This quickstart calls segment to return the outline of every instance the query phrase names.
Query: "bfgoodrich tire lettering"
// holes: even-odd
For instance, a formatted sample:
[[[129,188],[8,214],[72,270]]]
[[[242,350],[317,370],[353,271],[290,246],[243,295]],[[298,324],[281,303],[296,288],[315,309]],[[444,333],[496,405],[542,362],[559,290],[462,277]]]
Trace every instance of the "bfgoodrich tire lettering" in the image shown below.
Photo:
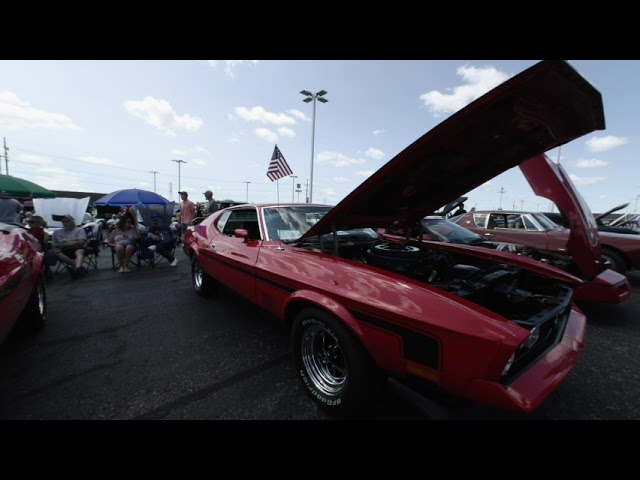
[[[191,263],[191,278],[193,287],[197,294],[203,297],[207,297],[212,296],[216,289],[216,285],[214,281],[203,269],[196,255],[194,256]]]
[[[297,315],[294,321],[291,335],[292,351],[297,372],[308,393],[317,404],[331,414],[338,417],[358,416],[379,398],[381,379],[380,373],[368,353],[352,332],[345,327],[338,319],[323,310],[311,307],[303,310]]]

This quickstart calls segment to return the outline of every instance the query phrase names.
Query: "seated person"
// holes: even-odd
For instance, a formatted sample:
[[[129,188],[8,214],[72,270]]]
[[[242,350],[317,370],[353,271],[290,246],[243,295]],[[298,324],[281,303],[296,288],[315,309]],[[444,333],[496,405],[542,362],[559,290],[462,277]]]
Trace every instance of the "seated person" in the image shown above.
[[[132,256],[136,250],[140,236],[138,230],[132,226],[131,220],[127,215],[120,218],[116,227],[109,236],[107,243],[113,248],[117,258],[119,266],[118,273],[127,273],[131,271],[128,267]]]
[[[82,266],[87,239],[85,230],[83,228],[76,226],[75,220],[71,215],[67,214],[62,216],[54,215],[52,219],[62,221],[63,227],[53,231],[51,246],[51,254],[58,260],[68,265],[71,274],[73,278],[77,278],[78,274],[87,272],[83,266]]]
[[[29,229],[29,233],[38,239],[41,246],[43,252],[47,251],[49,247],[49,236],[46,229],[47,224],[43,217],[38,215],[31,215],[27,221]]]
[[[175,247],[177,242],[177,238],[170,227],[162,225],[161,217],[157,215],[152,216],[152,224],[148,231],[147,238],[150,245],[148,249],[153,251],[154,250],[169,261],[171,267],[175,267],[177,264],[177,260],[171,253]]]

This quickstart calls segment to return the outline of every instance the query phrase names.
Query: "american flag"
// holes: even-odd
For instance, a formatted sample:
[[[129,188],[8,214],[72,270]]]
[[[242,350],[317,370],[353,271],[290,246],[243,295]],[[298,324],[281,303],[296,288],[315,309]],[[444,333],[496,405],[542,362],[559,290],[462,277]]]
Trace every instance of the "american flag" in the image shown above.
[[[292,171],[286,161],[282,154],[276,145],[268,168],[267,175],[270,180],[274,181],[284,177],[292,175]]]

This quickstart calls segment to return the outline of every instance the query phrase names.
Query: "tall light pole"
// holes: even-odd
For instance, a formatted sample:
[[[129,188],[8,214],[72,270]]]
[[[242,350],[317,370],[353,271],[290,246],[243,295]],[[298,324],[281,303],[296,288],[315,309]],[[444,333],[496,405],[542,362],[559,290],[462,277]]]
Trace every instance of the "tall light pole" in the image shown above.
[[[182,191],[181,188],[181,163],[187,163],[186,161],[178,159],[175,159],[171,161],[178,163],[178,192]]]
[[[246,183],[246,203],[250,203],[248,201],[248,194],[249,184],[252,182],[248,181],[243,182]]]
[[[328,92],[324,90],[320,90],[314,94],[306,90],[302,90],[300,93],[305,96],[302,102],[308,103],[313,101],[312,131],[311,150],[310,175],[310,187],[309,192],[308,203],[313,203],[312,197],[313,193],[313,178],[314,156],[315,119],[316,113],[316,100],[322,103],[328,102],[328,100],[324,97]]]
[[[151,171],[148,173],[152,173],[154,176],[154,194],[156,191],[156,174],[160,173],[156,171]]]
[[[637,195],[635,198],[635,204],[634,213],[637,213],[638,207],[638,200],[640,197],[640,195]]]
[[[291,175],[292,179],[292,203],[295,203],[294,195],[295,193],[295,179],[299,177],[295,175]]]

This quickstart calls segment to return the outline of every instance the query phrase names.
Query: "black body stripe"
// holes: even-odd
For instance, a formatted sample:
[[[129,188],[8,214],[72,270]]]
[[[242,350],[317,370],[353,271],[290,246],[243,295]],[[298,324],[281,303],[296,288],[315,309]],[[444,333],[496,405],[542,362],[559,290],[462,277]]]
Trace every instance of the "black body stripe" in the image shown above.
[[[436,339],[414,331],[383,319],[371,316],[367,314],[348,308],[353,317],[359,321],[396,334],[402,338],[403,350],[404,358],[419,364],[435,369],[439,369],[439,343]],[[257,281],[264,283],[290,294],[295,292],[297,289],[291,287],[263,276],[254,274],[245,269],[227,262],[222,259],[204,251],[200,253],[206,256],[217,262],[221,263],[228,267],[253,278]]]

